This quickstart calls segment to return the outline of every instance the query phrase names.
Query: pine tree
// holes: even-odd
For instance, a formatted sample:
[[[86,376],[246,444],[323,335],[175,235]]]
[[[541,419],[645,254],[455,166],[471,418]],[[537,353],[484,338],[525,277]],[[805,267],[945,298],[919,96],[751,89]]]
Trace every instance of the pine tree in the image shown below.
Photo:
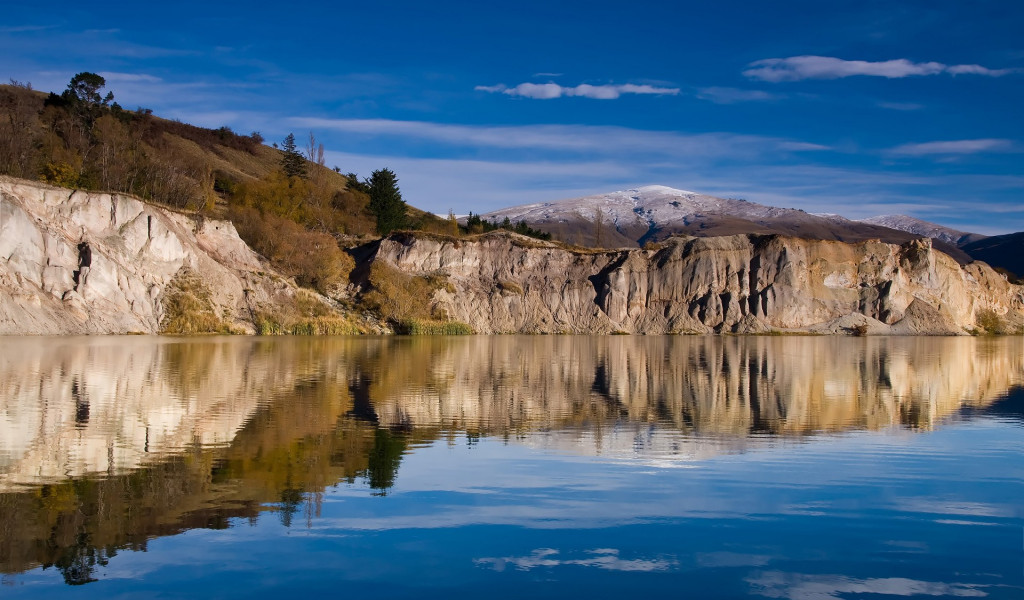
[[[288,177],[300,177],[304,178],[306,175],[306,160],[296,148],[294,134],[290,133],[284,140],[282,148],[284,153],[281,160],[281,168]]]
[[[377,232],[381,235],[386,235],[392,231],[406,226],[406,206],[397,185],[398,179],[394,172],[385,168],[373,172],[368,182],[369,188],[369,209],[377,218]]]

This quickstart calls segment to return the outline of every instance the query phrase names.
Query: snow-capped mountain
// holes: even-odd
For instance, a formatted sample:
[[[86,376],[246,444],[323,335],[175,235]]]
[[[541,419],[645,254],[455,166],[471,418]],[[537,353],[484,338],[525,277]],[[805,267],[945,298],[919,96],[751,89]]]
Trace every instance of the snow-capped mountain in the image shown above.
[[[537,203],[507,208],[482,215],[483,219],[501,221],[506,217],[514,222],[525,220],[530,226],[552,233],[556,238],[575,243],[608,247],[641,245],[677,234],[708,236],[748,233],[776,233],[806,238],[851,241],[870,239],[899,242],[929,234],[903,230],[879,223],[854,221],[838,215],[816,215],[797,209],[773,207],[737,199],[720,198],[658,185],[651,185],[632,189],[553,202]],[[942,250],[966,261],[967,256],[957,251],[955,243],[942,236],[936,243]]]
[[[945,241],[956,246],[961,246],[986,238],[983,235],[961,231],[905,215],[882,215],[865,219],[861,219],[860,222],[882,226],[911,233],[915,235],[924,236]]]

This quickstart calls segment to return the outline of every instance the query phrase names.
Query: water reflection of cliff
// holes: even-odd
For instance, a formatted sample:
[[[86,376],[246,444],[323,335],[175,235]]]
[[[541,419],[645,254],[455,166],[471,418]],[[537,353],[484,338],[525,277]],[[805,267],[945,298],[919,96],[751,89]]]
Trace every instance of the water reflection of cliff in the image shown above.
[[[900,425],[925,429],[965,405],[984,405],[1024,381],[1024,339],[768,337],[614,337],[594,338],[558,337],[530,338],[503,337],[456,340],[409,340],[406,348],[397,347],[379,381],[376,409],[382,424],[466,429],[495,434],[577,426],[596,427],[607,420],[652,423],[687,433],[745,436],[754,433],[783,435]]]
[[[964,406],[984,407],[1024,380],[1024,338],[702,338],[616,337],[544,337],[243,339],[58,338],[4,339],[0,353],[0,571],[19,571],[37,565],[57,565],[70,583],[89,581],[93,569],[120,549],[144,547],[148,539],[196,527],[223,527],[234,517],[254,517],[270,503],[285,523],[314,517],[323,490],[340,482],[360,482],[382,494],[394,483],[403,453],[411,446],[458,434],[502,437],[574,452],[695,458],[743,449],[750,439],[901,425],[926,430]]]

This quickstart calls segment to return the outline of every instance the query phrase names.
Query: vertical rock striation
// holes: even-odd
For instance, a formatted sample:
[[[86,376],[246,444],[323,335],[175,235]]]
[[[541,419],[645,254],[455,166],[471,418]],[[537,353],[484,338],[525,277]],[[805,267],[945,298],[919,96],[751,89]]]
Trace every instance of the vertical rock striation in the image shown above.
[[[443,274],[452,285],[436,293],[432,301],[453,319],[466,322],[480,332],[567,333],[702,333],[786,331],[891,334],[962,334],[982,328],[983,316],[1010,332],[1024,325],[1024,287],[1013,285],[982,262],[962,266],[947,255],[933,249],[928,238],[897,245],[873,241],[850,243],[804,239],[774,235],[742,235],[706,238],[680,237],[646,249],[582,252],[500,231],[467,241],[401,233],[382,241],[374,257],[413,275]]]

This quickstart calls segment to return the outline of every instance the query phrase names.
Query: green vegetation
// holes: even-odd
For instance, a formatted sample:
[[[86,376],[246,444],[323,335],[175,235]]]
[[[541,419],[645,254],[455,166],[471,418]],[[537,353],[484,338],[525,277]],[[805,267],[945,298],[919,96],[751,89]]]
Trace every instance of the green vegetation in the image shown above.
[[[406,207],[397,185],[398,179],[394,172],[388,169],[382,169],[373,172],[370,179],[366,182],[369,192],[369,210],[376,216],[376,232],[381,235],[386,235],[397,229],[407,228]]]
[[[496,220],[486,221],[481,217],[470,212],[467,218],[466,227],[466,232],[470,234],[484,233],[501,229],[511,231],[515,233],[543,240],[551,240],[551,234],[530,227],[524,219],[513,224],[507,216],[500,224]]]
[[[465,323],[457,321],[447,321],[429,320],[411,319],[401,323],[397,330],[398,333],[410,335],[471,335],[475,333],[471,326]]]
[[[283,155],[281,161],[281,169],[286,177],[293,177],[306,178],[306,163],[305,159],[296,149],[295,139],[293,134],[289,133],[284,140],[282,145]]]

